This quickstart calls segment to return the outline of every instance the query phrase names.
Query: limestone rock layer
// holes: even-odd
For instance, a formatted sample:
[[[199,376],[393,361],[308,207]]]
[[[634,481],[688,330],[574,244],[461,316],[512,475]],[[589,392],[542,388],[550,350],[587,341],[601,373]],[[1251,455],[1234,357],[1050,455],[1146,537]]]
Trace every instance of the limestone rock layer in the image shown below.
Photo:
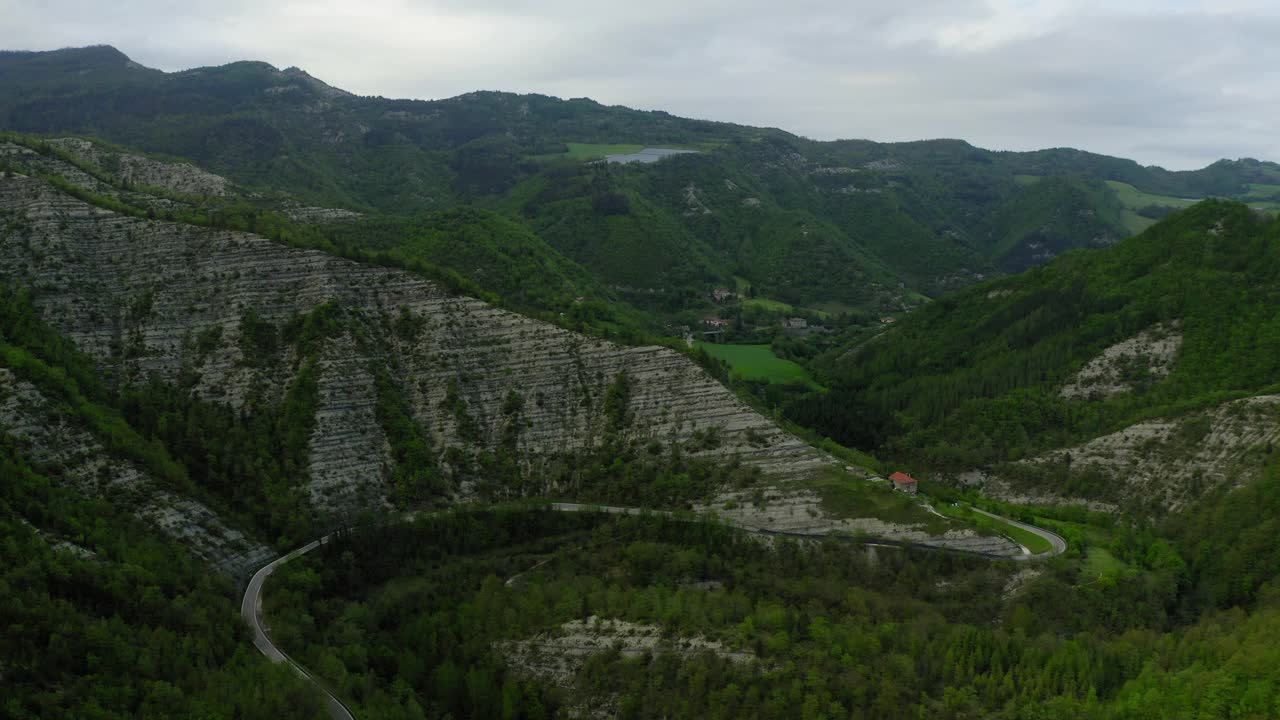
[[[374,415],[373,367],[392,367],[412,414],[438,446],[496,447],[504,432],[504,404],[513,393],[519,397],[518,450],[524,463],[596,445],[604,434],[603,399],[610,383],[623,371],[631,380],[628,431],[640,440],[665,444],[713,429],[719,439],[697,454],[747,463],[780,480],[804,477],[833,461],[777,427],[680,354],[662,347],[627,347],[584,336],[467,298],[453,296],[432,282],[403,271],[360,264],[317,251],[292,248],[250,234],[123,216],[88,205],[32,177],[0,179],[0,211],[22,220],[24,231],[7,231],[0,239],[0,279],[31,288],[40,313],[112,373],[130,383],[154,376],[173,381],[185,368],[199,374],[195,389],[202,397],[240,407],[251,398],[284,396],[301,361],[287,348],[268,361],[253,357],[241,328],[248,311],[278,328],[329,303],[363,319],[363,340],[325,337],[320,355],[317,421],[311,443],[310,494],[317,505],[338,504],[367,484],[364,495],[379,492],[389,463],[387,442]],[[474,423],[470,431],[459,424],[464,415]],[[465,412],[448,402],[451,391]]]

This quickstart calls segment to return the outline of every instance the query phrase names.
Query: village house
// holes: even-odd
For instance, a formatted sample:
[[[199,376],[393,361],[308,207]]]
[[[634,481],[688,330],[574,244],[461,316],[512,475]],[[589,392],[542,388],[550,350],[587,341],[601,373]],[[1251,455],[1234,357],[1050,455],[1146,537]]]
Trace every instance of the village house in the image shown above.
[[[783,323],[785,328],[790,329],[804,329],[808,328],[808,322],[804,318],[794,317],[784,319]]]
[[[717,287],[712,291],[712,296],[715,301],[720,302],[733,298],[736,294],[724,287]]]
[[[713,317],[703,318],[703,324],[709,327],[718,328],[724,328],[730,326],[730,320]]]
[[[918,480],[900,471],[892,474],[889,479],[892,483],[895,490],[913,495],[917,493]]]

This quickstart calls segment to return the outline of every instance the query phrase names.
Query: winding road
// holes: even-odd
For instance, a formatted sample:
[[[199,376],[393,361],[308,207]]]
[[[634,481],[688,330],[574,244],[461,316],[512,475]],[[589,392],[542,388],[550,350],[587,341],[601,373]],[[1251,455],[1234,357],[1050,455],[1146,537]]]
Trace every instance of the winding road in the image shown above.
[[[254,634],[253,643],[272,663],[288,663],[297,674],[312,683],[322,695],[327,710],[334,720],[355,720],[354,716],[346,706],[302,666],[290,658],[271,641],[262,622],[262,588],[265,581],[278,567],[317,548],[328,541],[332,536],[326,535],[265,565],[253,575],[246,589],[242,602],[241,615],[250,626]]]
[[[319,547],[330,540],[333,535],[326,535],[268,563],[254,574],[247,585],[241,607],[241,615],[253,630],[255,646],[273,663],[287,663],[301,677],[312,683],[322,695],[328,712],[334,720],[356,720],[350,710],[307,670],[277,647],[271,640],[262,619],[262,589],[266,580],[278,567]],[[574,503],[552,503],[545,507],[558,512],[601,512],[612,514],[684,517],[689,514],[630,507],[608,506]],[[1051,543],[1053,549],[1047,553],[1022,555],[1004,559],[1023,561],[1043,559],[1063,553],[1067,547],[1066,541],[1055,533],[974,508],[977,512],[1026,530],[1042,537]],[[734,524],[736,528],[753,534],[818,539],[829,538],[831,535],[774,531],[746,525]],[[915,547],[934,550],[945,550],[943,548],[896,541],[868,540],[862,544],[880,547]],[[410,521],[418,517],[419,513],[408,513],[403,516],[404,521]],[[955,552],[993,557],[961,550],[950,550]]]
[[[970,507],[973,511],[1035,534],[1045,539],[1053,546],[1050,552],[1033,555],[1027,554],[1013,559],[1017,560],[1025,560],[1046,558],[1064,553],[1068,547],[1065,539],[1055,533],[1038,527],[1013,520],[975,507]]]

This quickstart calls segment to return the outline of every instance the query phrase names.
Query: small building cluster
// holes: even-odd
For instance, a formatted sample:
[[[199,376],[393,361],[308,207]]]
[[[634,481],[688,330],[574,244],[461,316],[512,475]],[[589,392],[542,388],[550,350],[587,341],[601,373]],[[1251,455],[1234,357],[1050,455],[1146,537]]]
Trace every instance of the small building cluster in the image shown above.
[[[712,298],[717,302],[722,302],[737,297],[735,293],[724,287],[717,287],[712,292]]]
[[[730,320],[714,317],[706,317],[702,319],[703,331],[702,329],[701,334],[704,341],[714,342],[718,342],[731,324]]]

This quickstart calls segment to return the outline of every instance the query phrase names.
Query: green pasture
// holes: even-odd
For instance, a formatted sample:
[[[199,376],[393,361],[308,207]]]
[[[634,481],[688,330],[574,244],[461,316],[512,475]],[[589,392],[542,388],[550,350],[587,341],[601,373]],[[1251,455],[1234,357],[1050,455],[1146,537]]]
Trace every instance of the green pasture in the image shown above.
[[[739,345],[699,342],[695,344],[714,357],[727,363],[732,371],[748,379],[757,379],[778,382],[803,381],[813,386],[817,386],[805,368],[794,362],[777,357],[772,351],[770,345]]]

